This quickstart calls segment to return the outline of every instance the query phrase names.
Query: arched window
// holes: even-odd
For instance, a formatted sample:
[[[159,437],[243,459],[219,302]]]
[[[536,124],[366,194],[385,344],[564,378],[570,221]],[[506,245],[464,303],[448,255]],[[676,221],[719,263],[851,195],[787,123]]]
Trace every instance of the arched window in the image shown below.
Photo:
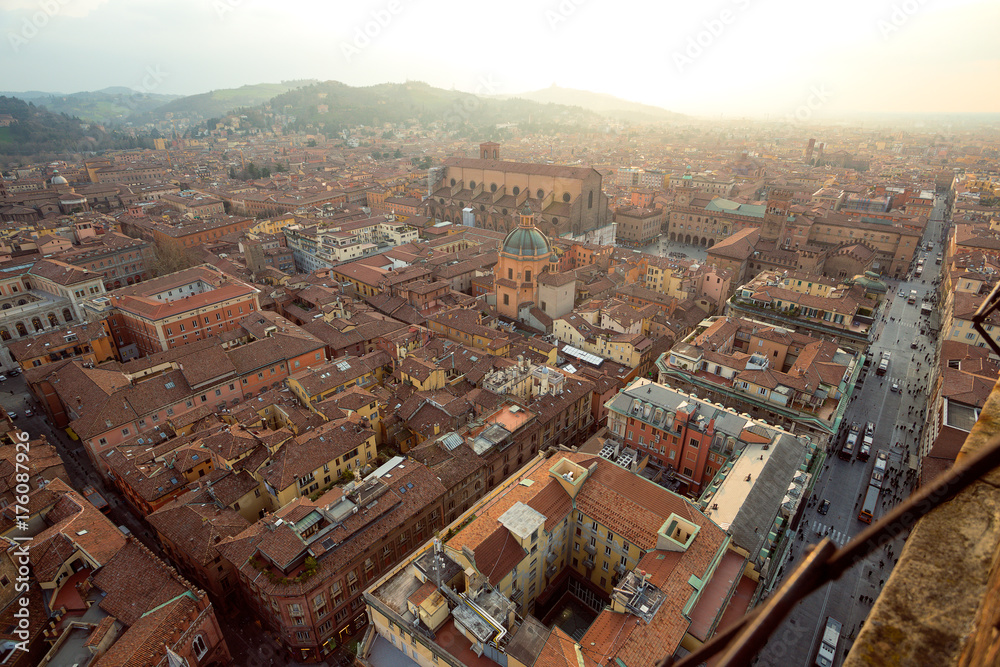
[[[502,214],[505,216],[508,215],[508,210],[507,208],[503,208],[502,210]]]
[[[480,206],[480,210],[481,212],[485,212],[485,206],[481,204]]]
[[[469,188],[472,190],[474,190],[476,186],[476,182],[473,180],[474,181],[470,181]]]
[[[40,319],[37,317],[32,318],[32,325],[35,332],[40,331],[44,329]]]
[[[19,299],[17,303],[18,306],[24,305],[28,302],[24,299]]]
[[[544,193],[543,189],[539,188],[537,191],[537,198],[540,199],[544,198]]]
[[[16,324],[16,328],[18,335],[23,337],[27,335],[27,330],[23,322],[19,322]]]
[[[197,635],[192,643],[192,651],[194,652],[196,659],[201,660],[208,651],[208,649],[202,635]]]
[[[593,191],[588,192],[588,209],[591,209],[593,205]]]
[[[6,341],[11,339],[12,337],[10,333],[6,327],[0,327],[0,340]]]
[[[553,217],[551,220],[551,222],[553,226],[557,226],[559,221],[557,217]]]
[[[565,191],[562,197],[563,202],[568,203],[570,202],[571,198],[571,197],[570,193],[566,192]]]
[[[450,178],[450,186],[454,187],[456,185],[456,181],[453,177],[451,180]]]
[[[58,320],[55,314],[53,313],[48,313],[48,315],[47,315],[50,325],[54,327],[59,325]]]
[[[68,308],[63,308],[62,315],[65,322],[69,322],[73,321],[73,316],[71,312]]]
[[[496,192],[497,188],[497,187],[496,183],[491,183],[490,188],[491,192]]]
[[[518,186],[514,186],[512,190],[512,194],[516,196],[519,195],[520,191],[520,189]]]
[[[4,310],[12,308],[11,304],[9,303],[5,303],[2,305],[2,309]]]

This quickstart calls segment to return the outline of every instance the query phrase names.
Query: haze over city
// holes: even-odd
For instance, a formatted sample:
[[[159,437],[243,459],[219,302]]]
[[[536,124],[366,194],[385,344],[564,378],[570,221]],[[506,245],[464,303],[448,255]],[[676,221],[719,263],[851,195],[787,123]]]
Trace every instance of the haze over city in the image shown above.
[[[687,667],[977,666],[997,663],[1000,572],[1000,88],[1000,2],[965,0],[711,0],[707,3],[522,0],[490,4],[440,0],[0,0],[0,589],[0,664],[9,667]]]
[[[308,1],[274,3],[261,0],[9,0],[0,7],[0,31],[6,43],[4,89],[70,93],[122,85],[146,92],[186,95],[249,84],[296,79],[338,80],[356,86],[413,80],[480,94],[511,95],[552,85],[606,93],[688,114],[726,117],[784,115],[814,99],[814,117],[835,117],[839,113],[979,113],[1000,111],[1000,93],[992,83],[1000,79],[1000,61],[994,28],[1000,24],[1000,4],[986,1],[854,0],[835,3],[739,0],[704,3],[628,2],[609,4],[594,0],[517,0],[498,6],[464,2],[387,0],[351,3]]]

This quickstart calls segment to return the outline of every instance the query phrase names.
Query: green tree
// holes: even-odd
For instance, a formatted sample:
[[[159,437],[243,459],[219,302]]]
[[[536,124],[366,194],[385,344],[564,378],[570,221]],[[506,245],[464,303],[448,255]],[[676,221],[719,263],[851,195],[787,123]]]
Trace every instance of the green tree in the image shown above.
[[[377,160],[377,159],[381,159],[382,155],[379,151],[374,151],[371,153],[371,157]]]
[[[316,147],[317,143],[315,139],[309,139],[307,143],[307,147]]]
[[[393,157],[397,159],[403,157],[403,155],[402,151],[398,148],[394,151]]]

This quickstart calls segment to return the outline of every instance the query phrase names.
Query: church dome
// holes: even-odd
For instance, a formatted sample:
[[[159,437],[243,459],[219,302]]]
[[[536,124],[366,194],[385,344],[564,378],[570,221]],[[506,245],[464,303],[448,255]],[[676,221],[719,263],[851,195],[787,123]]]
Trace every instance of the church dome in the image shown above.
[[[51,180],[49,184],[56,185],[67,185],[68,183],[67,179],[59,174],[58,172],[54,172],[54,175]]]
[[[511,231],[503,241],[503,252],[526,257],[536,257],[549,255],[551,251],[549,242],[545,235],[536,228],[521,226]]]

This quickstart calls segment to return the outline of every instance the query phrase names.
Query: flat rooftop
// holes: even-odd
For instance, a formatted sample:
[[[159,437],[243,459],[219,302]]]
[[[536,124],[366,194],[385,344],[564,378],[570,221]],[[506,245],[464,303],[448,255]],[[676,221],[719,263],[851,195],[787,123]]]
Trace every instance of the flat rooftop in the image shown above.
[[[733,522],[745,502],[750,491],[763,470],[775,449],[774,445],[770,443],[750,443],[744,448],[739,456],[734,459],[732,467],[716,492],[710,499],[704,513],[723,529],[727,529]],[[751,481],[746,481],[749,474]]]

